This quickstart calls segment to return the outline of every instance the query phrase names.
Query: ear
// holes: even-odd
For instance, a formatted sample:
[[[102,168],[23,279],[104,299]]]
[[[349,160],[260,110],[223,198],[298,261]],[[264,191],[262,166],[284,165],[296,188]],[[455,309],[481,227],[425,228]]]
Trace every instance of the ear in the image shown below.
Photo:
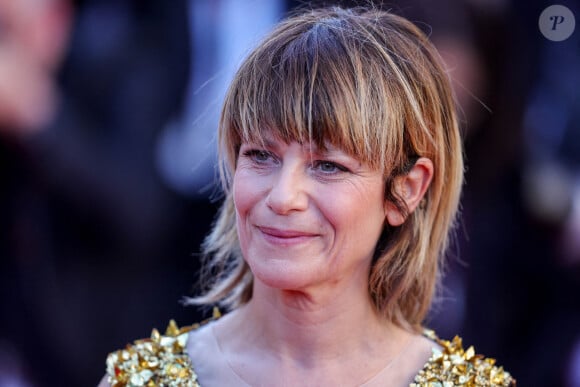
[[[415,210],[423,198],[429,186],[433,176],[434,170],[433,164],[431,160],[427,158],[421,157],[416,162],[408,174],[401,176],[395,178],[395,184],[394,188],[397,195],[405,202],[409,215]],[[386,221],[392,226],[398,226],[404,223],[406,219],[404,215],[391,201],[385,202],[386,210]]]

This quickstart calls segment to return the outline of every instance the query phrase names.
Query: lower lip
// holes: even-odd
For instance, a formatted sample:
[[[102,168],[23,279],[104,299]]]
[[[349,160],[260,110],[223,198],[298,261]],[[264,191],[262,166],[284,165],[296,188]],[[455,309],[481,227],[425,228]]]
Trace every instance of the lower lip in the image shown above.
[[[283,237],[270,234],[261,230],[260,229],[261,234],[266,241],[271,244],[282,246],[289,246],[303,244],[311,241],[317,237],[314,235],[304,235],[289,237]]]

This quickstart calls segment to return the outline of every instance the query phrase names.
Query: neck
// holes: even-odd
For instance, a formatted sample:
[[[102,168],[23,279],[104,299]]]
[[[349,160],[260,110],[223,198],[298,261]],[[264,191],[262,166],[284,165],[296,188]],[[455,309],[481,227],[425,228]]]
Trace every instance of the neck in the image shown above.
[[[343,283],[333,289],[329,288],[306,291],[290,291],[271,288],[254,278],[254,292],[250,302],[216,322],[214,330],[219,346],[233,371],[249,385],[277,385],[282,379],[285,384],[310,385],[362,385],[369,381],[384,380],[402,380],[408,385],[409,375],[395,376],[391,373],[407,369],[399,362],[403,351],[413,340],[413,335],[382,319],[375,311],[365,286],[350,288]],[[413,373],[420,367],[411,366]],[[420,359],[423,364],[427,357]]]
[[[248,306],[248,313],[254,315],[264,334],[270,336],[271,341],[284,348],[272,348],[276,351],[286,350],[298,358],[324,359],[323,354],[344,353],[345,346],[359,344],[366,334],[376,338],[378,331],[384,330],[389,324],[381,320],[373,308],[371,300],[366,289],[356,292],[349,289],[334,290],[330,289],[314,292],[273,290],[256,281],[254,289],[254,297]]]
[[[339,371],[332,369],[343,367],[352,371],[354,365],[362,359],[378,359],[377,363],[368,362],[361,366],[363,372],[372,375],[384,366],[386,360],[395,357],[408,339],[408,335],[399,328],[381,318],[374,309],[366,288],[356,292],[346,288],[340,291],[309,292],[285,291],[270,288],[256,280],[252,300],[246,305],[232,314],[228,331],[235,332],[235,336],[221,337],[224,342],[238,341],[235,351],[242,351],[248,348],[256,348],[256,357],[267,360],[275,369],[293,372],[302,377],[309,374],[314,378],[316,373],[340,375]]]
[[[357,290],[343,286],[323,291],[284,291],[266,286],[255,279],[253,297],[249,303],[218,320],[213,329],[221,351],[232,370],[249,385],[279,385],[281,380],[286,385],[409,385],[417,371],[429,359],[431,344],[383,319],[375,312],[366,287]]]

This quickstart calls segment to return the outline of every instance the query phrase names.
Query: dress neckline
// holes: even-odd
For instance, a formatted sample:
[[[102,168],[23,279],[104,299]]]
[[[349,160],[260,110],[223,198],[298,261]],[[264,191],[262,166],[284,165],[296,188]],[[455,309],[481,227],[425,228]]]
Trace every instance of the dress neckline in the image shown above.
[[[203,329],[213,329],[212,325],[205,324],[215,318],[179,329],[172,319],[164,335],[154,329],[150,338],[135,341],[124,349],[110,353],[107,359],[107,371],[109,384],[116,387],[146,385],[152,384],[162,386],[177,385],[185,387],[201,387],[196,372],[203,369],[205,362],[196,362],[197,355],[202,358],[208,354],[198,349],[192,352],[187,350],[196,346],[195,337]],[[433,350],[433,354],[415,377],[410,387],[431,386],[435,381],[442,385],[480,385],[510,387],[517,385],[515,379],[502,367],[495,365],[495,359],[476,354],[473,345],[464,350],[461,338],[457,335],[450,341],[439,339],[433,331],[425,330],[423,335],[441,347]],[[233,385],[247,384],[229,365],[216,370],[222,374],[227,367]],[[209,345],[220,351],[219,344],[214,333],[210,332],[212,336]],[[216,385],[207,379],[207,386]]]
[[[238,373],[228,360],[221,346],[215,329],[215,325],[211,323],[201,327],[190,335],[186,349],[197,374],[202,378],[200,382],[203,386],[222,385],[232,385],[248,387],[253,386]],[[381,368],[358,387],[368,387],[381,385],[378,381],[385,377],[385,373],[392,372],[392,368],[397,366],[397,362],[409,353],[413,348],[417,349],[420,344],[427,346],[426,339],[430,341],[430,349],[440,348],[437,343],[430,338],[423,335],[418,337],[414,336],[409,338],[393,359],[387,359]],[[408,385],[429,360],[431,353],[428,349],[423,348],[416,361],[417,368],[407,374],[399,373],[399,369],[395,370],[397,380],[406,381],[403,385]],[[206,358],[212,358],[211,366],[207,364]],[[229,382],[218,381],[218,376]]]

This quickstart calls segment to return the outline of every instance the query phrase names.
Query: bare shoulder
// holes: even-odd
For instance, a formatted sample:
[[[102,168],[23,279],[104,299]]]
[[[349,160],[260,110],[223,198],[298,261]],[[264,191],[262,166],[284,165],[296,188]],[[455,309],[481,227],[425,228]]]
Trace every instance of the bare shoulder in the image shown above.
[[[98,387],[110,387],[110,383],[109,385],[107,374],[106,376],[105,374],[98,385]]]

